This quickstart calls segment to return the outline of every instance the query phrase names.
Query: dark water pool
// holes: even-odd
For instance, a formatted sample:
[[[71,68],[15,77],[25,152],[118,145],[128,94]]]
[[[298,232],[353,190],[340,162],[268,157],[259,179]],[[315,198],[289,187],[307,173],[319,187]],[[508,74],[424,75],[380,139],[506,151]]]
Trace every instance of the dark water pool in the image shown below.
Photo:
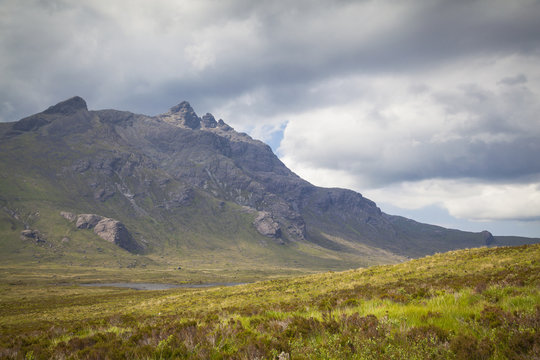
[[[245,283],[217,283],[195,284],[174,284],[152,283],[137,283],[119,282],[117,283],[92,283],[80,284],[81,286],[92,287],[117,287],[134,289],[139,290],[165,290],[175,288],[202,288],[224,286],[232,286],[241,285]]]

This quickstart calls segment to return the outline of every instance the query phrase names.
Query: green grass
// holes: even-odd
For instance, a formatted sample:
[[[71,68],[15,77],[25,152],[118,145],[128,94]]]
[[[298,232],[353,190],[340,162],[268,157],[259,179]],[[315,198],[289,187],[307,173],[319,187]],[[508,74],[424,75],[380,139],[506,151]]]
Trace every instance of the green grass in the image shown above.
[[[35,269],[24,274],[18,268],[3,269],[0,292],[0,358],[68,358],[81,359],[104,358],[162,359],[171,358],[218,359],[274,359],[279,357],[293,359],[532,359],[540,357],[540,245],[518,247],[465,250],[436,255],[395,265],[276,279],[231,287],[204,289],[176,289],[164,291],[140,291],[105,288],[84,288],[72,285],[53,286],[47,276],[60,273],[53,269]],[[106,269],[96,269],[94,274],[81,268],[77,278],[61,277],[66,285],[92,278],[110,279],[113,275]],[[151,281],[166,277],[163,271],[130,269]],[[124,279],[126,272],[119,272],[118,279]]]

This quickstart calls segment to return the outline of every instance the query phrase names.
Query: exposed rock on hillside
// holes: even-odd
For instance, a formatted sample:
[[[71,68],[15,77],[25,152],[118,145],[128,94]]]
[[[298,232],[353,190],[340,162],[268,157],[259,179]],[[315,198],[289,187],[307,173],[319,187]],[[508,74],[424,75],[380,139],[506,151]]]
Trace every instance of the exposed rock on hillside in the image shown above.
[[[212,114],[208,113],[207,113],[202,117],[201,121],[204,127],[209,128],[215,128],[217,127],[217,123],[215,119]]]
[[[101,238],[117,245],[122,248],[131,252],[138,252],[142,250],[142,247],[135,241],[125,225],[117,220],[111,218],[107,218],[96,214],[79,214],[77,216],[70,212],[63,211],[59,214],[71,222],[75,221],[75,224],[78,229],[93,229],[94,233]]]
[[[271,214],[265,211],[261,211],[256,218],[253,223],[258,232],[263,235],[268,237],[277,238],[281,237],[281,229],[279,224],[273,220]]]
[[[169,121],[173,121],[180,124],[192,129],[196,129],[200,127],[200,123],[201,121],[191,106],[187,101],[184,101],[179,104],[171,108],[166,117]]]
[[[131,252],[136,252],[141,250],[139,245],[135,242],[131,235],[123,224],[116,220],[109,218],[104,218],[95,225],[94,229],[94,233],[100,237],[105,240],[113,243]]]
[[[77,216],[76,225],[77,229],[90,229],[94,228],[97,224],[97,223],[103,219],[103,217],[95,214],[81,214]]]
[[[41,243],[45,243],[46,241],[42,234],[37,230],[26,229],[26,230],[21,231],[21,238],[26,239],[31,239],[35,241],[35,242],[39,244]]]
[[[71,222],[75,221],[77,218],[77,216],[70,212],[62,211],[61,210],[60,215]]]

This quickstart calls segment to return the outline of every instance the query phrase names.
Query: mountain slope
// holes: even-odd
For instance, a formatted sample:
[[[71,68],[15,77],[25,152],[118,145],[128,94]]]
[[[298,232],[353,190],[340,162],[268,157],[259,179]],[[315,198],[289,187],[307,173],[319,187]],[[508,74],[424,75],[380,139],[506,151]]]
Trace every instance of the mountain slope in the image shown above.
[[[539,239],[514,238],[509,240],[494,238],[488,233],[467,233],[424,224],[382,213],[375,203],[350,190],[318,188],[292,173],[272,152],[269,146],[233,129],[210,114],[199,117],[187,102],[183,102],[161,115],[152,117],[114,110],[89,111],[83,98],[74,97],[17,122],[0,124],[0,233],[4,255],[14,260],[18,256],[27,260],[74,262],[90,265],[97,262],[109,266],[140,266],[179,261],[190,266],[228,266],[239,265],[334,269],[397,261],[436,252],[466,247],[530,243]],[[60,212],[71,212],[76,220],[78,214],[95,214],[119,222],[129,230],[134,242],[131,253],[60,216]],[[23,235],[22,229],[34,231],[36,235]]]

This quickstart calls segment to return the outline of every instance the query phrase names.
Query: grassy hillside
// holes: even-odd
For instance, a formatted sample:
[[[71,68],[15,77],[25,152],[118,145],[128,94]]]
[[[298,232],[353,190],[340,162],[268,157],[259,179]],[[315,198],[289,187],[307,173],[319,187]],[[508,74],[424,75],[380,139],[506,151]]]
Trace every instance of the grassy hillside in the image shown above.
[[[169,159],[150,159],[152,146],[143,152],[134,150],[131,145],[143,141],[138,138],[130,142],[120,140],[110,124],[89,113],[80,113],[76,119],[58,117],[51,124],[37,130],[8,136],[12,124],[0,124],[0,249],[0,260],[3,265],[24,266],[30,268],[46,264],[65,267],[68,272],[77,273],[81,267],[94,267],[106,269],[145,268],[175,269],[179,266],[187,270],[206,270],[214,272],[264,272],[278,275],[286,272],[290,274],[332,270],[339,270],[384,263],[397,263],[405,258],[367,246],[361,246],[351,252],[325,248],[307,241],[283,242],[260,235],[252,224],[257,215],[254,209],[248,210],[232,201],[222,199],[203,189],[190,187],[160,167],[164,162],[187,158],[173,153]],[[101,239],[91,231],[79,229],[59,215],[62,210],[76,214],[94,213],[121,221],[145,250],[139,255],[131,253]],[[21,231],[26,228],[39,231],[46,241],[39,245],[21,238]],[[206,152],[199,156],[209,162],[218,155]],[[189,167],[178,166],[174,171],[191,171]],[[192,277],[182,277],[179,281],[189,281]],[[203,167],[195,162],[190,166],[197,168]],[[174,139],[173,144],[182,145],[180,140]]]
[[[204,289],[179,289],[164,291],[139,291],[105,288],[84,288],[77,286],[53,286],[48,279],[40,280],[37,273],[29,281],[13,270],[2,274],[0,305],[0,358],[75,358],[86,359],[109,358],[160,359],[171,358],[220,359],[532,359],[540,358],[540,245],[517,247],[464,250],[436,255],[400,264],[266,281],[232,287]]]

